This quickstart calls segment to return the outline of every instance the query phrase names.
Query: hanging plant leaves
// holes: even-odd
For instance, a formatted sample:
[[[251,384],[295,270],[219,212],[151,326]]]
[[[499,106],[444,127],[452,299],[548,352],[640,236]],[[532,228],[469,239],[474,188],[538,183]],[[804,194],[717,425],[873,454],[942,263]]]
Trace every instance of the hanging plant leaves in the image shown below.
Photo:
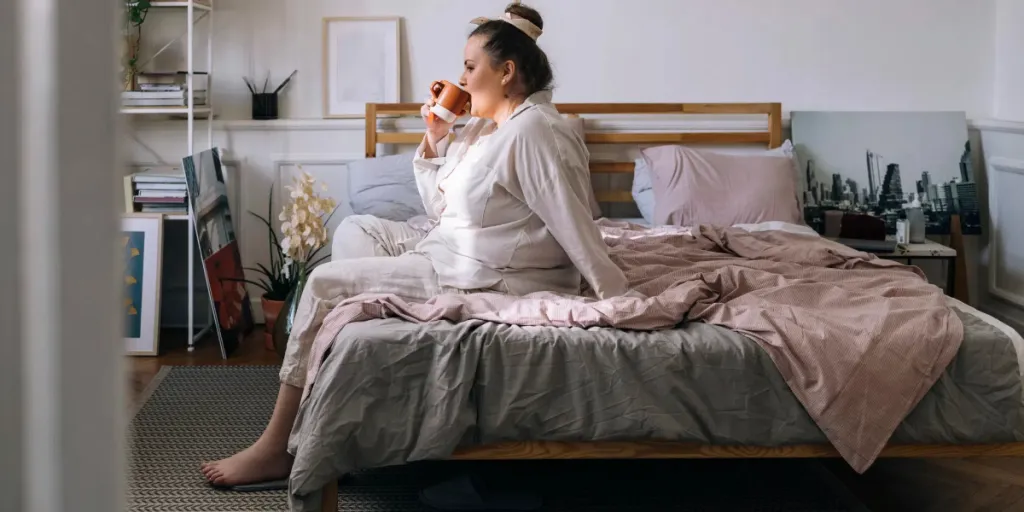
[[[144,22],[149,10],[151,6],[151,0],[135,0],[126,2],[127,12],[127,20],[132,25],[139,26]]]

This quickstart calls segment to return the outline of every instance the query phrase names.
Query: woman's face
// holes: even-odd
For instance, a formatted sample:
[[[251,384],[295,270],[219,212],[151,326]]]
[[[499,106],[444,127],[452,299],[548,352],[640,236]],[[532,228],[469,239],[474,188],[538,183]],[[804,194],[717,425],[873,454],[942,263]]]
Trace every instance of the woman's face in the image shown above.
[[[470,116],[492,119],[505,98],[505,88],[502,82],[508,73],[500,66],[495,68],[490,57],[485,51],[483,47],[486,42],[483,36],[473,36],[468,39],[464,52],[464,71],[459,81],[460,85],[471,95]]]

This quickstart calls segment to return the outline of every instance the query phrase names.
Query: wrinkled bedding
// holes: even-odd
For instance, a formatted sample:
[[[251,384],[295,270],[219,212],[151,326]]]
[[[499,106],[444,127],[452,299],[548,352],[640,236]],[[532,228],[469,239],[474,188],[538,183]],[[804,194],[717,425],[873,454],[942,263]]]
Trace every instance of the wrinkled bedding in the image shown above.
[[[333,310],[314,344],[307,390],[288,448],[297,456],[289,485],[295,511],[315,503],[316,490],[335,475],[355,469],[446,456],[460,445],[508,439],[563,440],[648,439],[751,444],[831,442],[858,472],[867,469],[891,435],[939,442],[1015,440],[1020,434],[1020,371],[1011,337],[948,305],[940,290],[926,282],[918,269],[883,260],[816,237],[785,231],[700,227],[691,232],[603,224],[612,255],[641,296],[600,301],[543,294],[522,298],[483,294],[437,297],[424,304],[408,304],[393,296],[360,296]],[[923,415],[919,423],[909,423],[915,413]]]
[[[288,447],[296,457],[290,484],[292,511],[315,511],[319,500],[319,488],[335,476],[352,470],[448,457],[456,448],[512,440],[666,440],[715,444],[780,445],[828,442],[797,400],[764,350],[750,339],[724,327],[695,322],[680,328],[650,332],[594,328],[523,327],[482,321],[410,323],[393,317],[350,324],[337,336],[336,347],[324,360],[319,380],[301,409]],[[899,443],[991,443],[1024,441],[1024,404],[1019,362],[1020,337],[1014,340],[970,308],[958,304],[957,315],[963,321],[965,336],[956,356],[938,381],[896,429],[892,439]]]

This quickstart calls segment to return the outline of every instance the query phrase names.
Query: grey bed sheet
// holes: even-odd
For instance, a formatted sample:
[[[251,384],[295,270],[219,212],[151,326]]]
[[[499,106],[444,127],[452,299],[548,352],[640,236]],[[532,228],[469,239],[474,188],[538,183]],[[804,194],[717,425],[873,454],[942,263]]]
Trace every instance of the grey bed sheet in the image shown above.
[[[777,445],[828,442],[793,395],[766,353],[744,335],[702,322],[656,332],[632,332],[603,328],[520,327],[483,322],[414,324],[390,318],[348,325],[339,335],[300,411],[288,447],[296,457],[289,488],[292,511],[317,511],[320,487],[338,475],[355,470],[449,456],[457,447],[511,440],[664,440],[718,444]],[[956,309],[965,326],[965,340],[946,372],[893,434],[899,443],[998,443],[1024,440],[1024,409],[1016,349],[1008,335],[969,313]]]

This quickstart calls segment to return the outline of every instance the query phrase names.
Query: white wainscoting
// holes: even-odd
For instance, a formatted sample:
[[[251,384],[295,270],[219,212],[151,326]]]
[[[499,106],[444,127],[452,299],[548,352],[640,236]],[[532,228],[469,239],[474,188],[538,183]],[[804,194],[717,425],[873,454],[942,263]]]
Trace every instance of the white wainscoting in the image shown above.
[[[1020,199],[1020,192],[1024,190],[1024,160],[1020,160],[1001,157],[994,157],[988,162],[990,186],[989,209],[991,217],[990,228],[989,293],[1024,308],[1024,203]]]
[[[352,213],[348,200],[349,195],[346,163],[363,158],[362,153],[276,153],[269,156],[272,172],[273,192],[266,191],[258,195],[248,194],[241,203],[243,209],[263,213],[267,205],[267,194],[272,192],[274,209],[268,220],[277,228],[279,224],[278,216],[282,206],[288,199],[289,193],[286,188],[300,172],[307,172],[320,184],[326,185],[329,191],[328,195],[338,202],[337,209],[326,226],[331,234],[341,220]],[[264,225],[257,219],[247,214],[253,222],[249,226],[259,226],[253,232],[252,236],[246,236],[245,241],[246,266],[254,266],[253,255],[262,253],[258,261],[265,264],[269,258],[269,249],[268,234]],[[250,285],[250,296],[257,323],[263,322],[260,288]],[[330,255],[330,245],[318,252],[317,258]]]

